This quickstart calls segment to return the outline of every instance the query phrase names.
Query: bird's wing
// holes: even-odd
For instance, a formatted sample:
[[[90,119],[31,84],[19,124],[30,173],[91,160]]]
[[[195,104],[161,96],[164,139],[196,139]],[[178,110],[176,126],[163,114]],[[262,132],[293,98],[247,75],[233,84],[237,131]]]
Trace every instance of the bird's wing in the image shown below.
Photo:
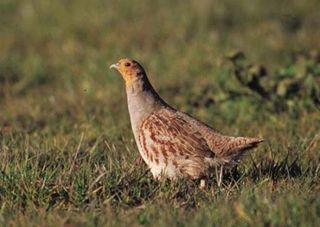
[[[259,138],[240,137],[226,136],[217,131],[206,124],[192,117],[185,113],[181,112],[176,113],[183,119],[189,122],[191,126],[200,132],[203,137],[206,141],[212,152],[214,152],[216,156],[217,161],[221,163],[226,163],[236,161],[246,151],[257,146],[257,144],[263,142],[263,139]]]
[[[208,161],[213,159],[215,155],[210,149],[206,141],[203,137],[201,133],[191,126],[189,122],[180,117],[172,111],[165,109],[150,114],[141,124],[139,132],[139,143],[146,153],[146,156],[152,161],[158,162],[161,161],[165,163],[171,162],[183,165],[187,168],[198,168],[198,165],[205,166]]]

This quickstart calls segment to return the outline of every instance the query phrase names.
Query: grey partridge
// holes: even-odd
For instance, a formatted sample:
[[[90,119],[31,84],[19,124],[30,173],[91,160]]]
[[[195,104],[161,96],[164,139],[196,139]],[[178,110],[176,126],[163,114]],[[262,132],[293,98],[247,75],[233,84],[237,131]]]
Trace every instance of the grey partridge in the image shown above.
[[[131,59],[122,59],[109,67],[114,68],[122,75],[126,85],[127,101],[132,129],[137,146],[141,156],[144,161],[148,166],[154,177],[158,179],[162,177],[173,179],[181,177],[198,178],[206,174],[210,168],[216,166],[236,163],[244,152],[254,147],[264,140],[259,138],[239,137],[225,136],[202,122],[186,114],[175,109],[169,105],[159,96],[150,83],[148,79],[145,71],[139,63]]]

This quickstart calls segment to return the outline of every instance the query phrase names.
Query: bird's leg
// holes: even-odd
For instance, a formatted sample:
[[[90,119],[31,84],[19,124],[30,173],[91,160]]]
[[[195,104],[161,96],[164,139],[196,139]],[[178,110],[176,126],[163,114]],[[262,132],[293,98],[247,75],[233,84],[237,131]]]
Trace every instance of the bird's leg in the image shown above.
[[[216,178],[217,183],[219,184],[218,180],[219,181],[218,177],[219,179],[218,174],[218,169],[217,168],[219,167],[215,166],[215,170]]]
[[[216,169],[216,176],[218,187],[220,187],[222,182],[223,174],[223,165],[221,165],[220,170],[219,176],[218,173],[217,166]]]
[[[199,188],[200,190],[204,190],[205,188],[205,184],[206,186],[205,181],[205,179],[201,179],[200,181]]]

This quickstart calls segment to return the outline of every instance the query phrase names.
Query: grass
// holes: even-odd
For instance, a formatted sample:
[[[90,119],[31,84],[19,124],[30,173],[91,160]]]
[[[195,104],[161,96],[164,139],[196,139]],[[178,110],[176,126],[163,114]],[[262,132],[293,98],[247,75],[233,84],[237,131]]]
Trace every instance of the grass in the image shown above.
[[[241,0],[236,2],[227,0],[212,3],[208,1],[153,1],[147,2],[142,0],[110,2],[106,1],[21,1],[1,0],[0,5],[0,137],[0,223],[4,226],[107,226],[115,225],[172,226],[237,226],[318,226],[320,222],[320,123],[319,104],[320,96],[319,23],[319,1],[257,1]],[[207,190],[199,192],[198,181],[162,182],[154,181],[144,165],[134,166],[134,159],[139,156],[130,128],[123,83],[120,77],[107,66],[126,56],[135,58],[145,66],[152,82],[161,95],[172,105],[195,116],[228,135],[262,136],[267,141],[247,155],[237,167],[226,171],[222,186],[218,188],[215,173],[211,176]],[[240,49],[247,57],[239,63],[233,64],[228,60]],[[269,95],[261,95],[257,87],[262,86]],[[265,77],[254,69],[266,69]]]

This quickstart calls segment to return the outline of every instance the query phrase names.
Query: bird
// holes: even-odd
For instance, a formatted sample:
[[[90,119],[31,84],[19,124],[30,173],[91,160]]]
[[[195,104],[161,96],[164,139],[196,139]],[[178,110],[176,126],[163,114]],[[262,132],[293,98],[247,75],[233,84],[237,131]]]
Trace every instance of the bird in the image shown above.
[[[144,69],[141,64],[134,60],[129,58],[124,58],[109,67],[116,69],[124,79],[127,97],[127,102],[132,130],[137,147],[142,158],[151,172],[154,178],[159,180],[163,178],[170,179],[184,178],[199,179],[207,175],[210,170],[214,167],[237,164],[241,156],[248,150],[255,147],[260,143],[264,141],[262,138],[238,137],[224,135],[210,126],[191,116],[172,107],[160,97],[151,84]]]

